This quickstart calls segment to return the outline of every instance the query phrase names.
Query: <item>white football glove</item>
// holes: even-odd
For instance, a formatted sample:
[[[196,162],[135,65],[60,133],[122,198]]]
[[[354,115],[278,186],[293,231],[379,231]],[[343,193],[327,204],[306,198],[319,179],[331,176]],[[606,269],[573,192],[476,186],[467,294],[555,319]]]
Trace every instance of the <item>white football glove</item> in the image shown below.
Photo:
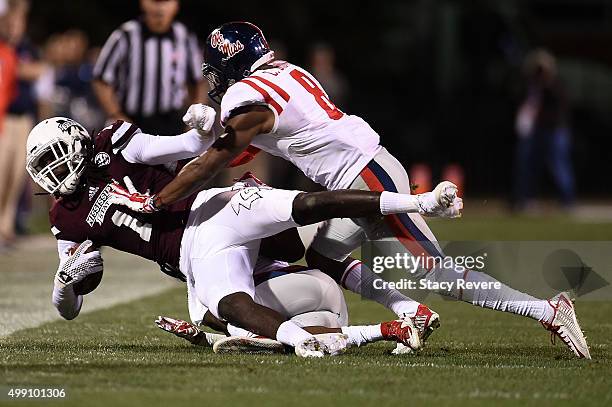
[[[55,283],[61,287],[66,287],[81,281],[88,276],[103,270],[103,260],[99,251],[95,250],[85,253],[94,243],[90,240],[86,240],[77,247],[73,254],[63,260],[60,264],[55,277]]]
[[[444,181],[439,184],[436,187],[433,191],[417,195],[419,207],[419,214],[426,216],[430,216],[452,218],[461,217],[461,212],[463,208],[463,202],[461,198],[457,197],[457,193],[458,189],[456,185],[448,181]]]
[[[212,107],[202,104],[193,104],[188,109],[182,119],[185,124],[191,128],[196,129],[202,139],[215,138],[214,132],[211,132],[216,116],[216,112]]]

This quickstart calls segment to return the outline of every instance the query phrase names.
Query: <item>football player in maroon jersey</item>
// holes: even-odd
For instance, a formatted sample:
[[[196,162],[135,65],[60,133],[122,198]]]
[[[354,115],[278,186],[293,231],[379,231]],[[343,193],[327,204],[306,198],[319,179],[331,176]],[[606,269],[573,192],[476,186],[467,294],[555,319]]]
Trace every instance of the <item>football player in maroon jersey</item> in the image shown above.
[[[327,336],[315,337],[277,312],[253,302],[253,267],[262,238],[277,234],[285,230],[335,217],[360,217],[423,211],[443,214],[456,209],[451,205],[456,198],[456,187],[448,182],[432,192],[415,196],[388,192],[346,190],[307,193],[269,188],[254,178],[244,180],[231,187],[210,189],[170,205],[162,212],[143,213],[131,210],[130,204],[141,208],[144,203],[133,199],[148,200],[171,181],[180,165],[178,161],[202,154],[216,139],[210,130],[215,117],[213,112],[197,117],[207,123],[199,123],[198,128],[174,137],[160,137],[144,134],[135,125],[119,121],[101,131],[93,140],[81,125],[68,118],[45,119],[32,130],[27,143],[27,170],[38,185],[59,198],[50,212],[52,231],[58,240],[60,264],[55,280],[54,303],[66,319],[77,317],[83,297],[74,293],[74,285],[103,268],[99,247],[108,246],[158,262],[167,273],[187,281],[189,292],[215,316],[245,329],[295,347],[298,354],[305,356],[318,356],[337,353],[346,347],[347,336],[323,327],[312,327],[312,333],[328,332]],[[399,321],[392,333],[408,346],[419,347],[420,341],[409,322]],[[127,190],[116,181],[128,179]],[[129,189],[152,192],[148,194],[131,193]]]

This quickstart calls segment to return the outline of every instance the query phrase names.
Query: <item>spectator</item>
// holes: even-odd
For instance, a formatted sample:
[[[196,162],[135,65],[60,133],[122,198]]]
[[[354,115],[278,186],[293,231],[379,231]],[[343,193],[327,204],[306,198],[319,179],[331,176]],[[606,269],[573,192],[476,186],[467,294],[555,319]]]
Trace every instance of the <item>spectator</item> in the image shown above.
[[[88,48],[88,39],[86,34],[79,30],[69,30],[64,33],[54,35],[48,41],[46,48],[46,57],[53,67],[38,84],[37,90],[42,99],[47,105],[44,117],[57,116],[64,116],[73,118],[90,130],[103,128],[105,117],[101,111],[91,85],[93,74],[93,65]]]
[[[312,48],[310,56],[310,70],[317,80],[319,81],[333,103],[341,108],[346,108],[348,85],[344,75],[337,70],[335,65],[336,59],[335,51],[329,44],[317,44]]]
[[[202,59],[195,35],[188,31],[182,23],[173,21],[179,9],[179,0],[139,0],[143,15],[138,19],[129,21],[113,32],[102,49],[94,70],[94,88],[101,105],[111,120],[119,119],[133,121],[145,131],[154,134],[170,135],[180,133],[183,129],[181,118],[187,105],[201,100],[205,91],[200,72]]]
[[[553,55],[547,51],[539,49],[528,54],[524,64],[524,72],[527,84],[527,94],[517,113],[516,120],[516,129],[518,137],[516,160],[515,192],[517,208],[522,211],[535,196],[535,190],[544,166],[547,166],[559,191],[562,204],[566,207],[571,206],[574,200],[574,179],[570,152],[571,148],[570,133],[568,125],[568,102],[564,87],[558,77],[556,61]]]
[[[16,171],[15,167],[19,165],[18,171],[23,171],[23,160],[15,159],[16,153],[25,156],[25,145],[6,134],[4,127],[4,116],[9,105],[16,94],[17,57],[9,42],[10,32],[9,22],[16,15],[12,15],[14,10],[8,8],[8,4],[4,0],[0,0],[0,247],[4,246],[14,238],[14,228],[15,216],[18,194],[12,194],[15,189],[13,175]]]

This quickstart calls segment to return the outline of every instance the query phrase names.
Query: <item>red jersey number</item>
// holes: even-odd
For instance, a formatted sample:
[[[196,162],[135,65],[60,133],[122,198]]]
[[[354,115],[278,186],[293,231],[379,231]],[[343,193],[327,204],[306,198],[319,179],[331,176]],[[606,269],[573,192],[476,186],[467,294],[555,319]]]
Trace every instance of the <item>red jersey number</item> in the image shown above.
[[[322,89],[304,73],[296,69],[295,69],[289,73],[305,90],[312,94],[319,106],[326,112],[330,119],[337,120],[343,117],[344,113],[340,110],[330,101],[328,97]]]

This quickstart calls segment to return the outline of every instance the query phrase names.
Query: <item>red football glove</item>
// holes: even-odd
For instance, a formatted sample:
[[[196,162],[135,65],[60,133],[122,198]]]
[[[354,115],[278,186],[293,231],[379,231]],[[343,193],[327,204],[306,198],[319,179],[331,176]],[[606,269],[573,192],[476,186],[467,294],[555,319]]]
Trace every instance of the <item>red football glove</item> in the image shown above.
[[[135,191],[130,191],[122,186],[117,181],[113,181],[111,184],[110,201],[114,204],[125,206],[136,212],[145,213],[152,213],[157,211],[160,209],[155,206],[155,201],[156,195],[152,195],[148,193],[142,193]]]

